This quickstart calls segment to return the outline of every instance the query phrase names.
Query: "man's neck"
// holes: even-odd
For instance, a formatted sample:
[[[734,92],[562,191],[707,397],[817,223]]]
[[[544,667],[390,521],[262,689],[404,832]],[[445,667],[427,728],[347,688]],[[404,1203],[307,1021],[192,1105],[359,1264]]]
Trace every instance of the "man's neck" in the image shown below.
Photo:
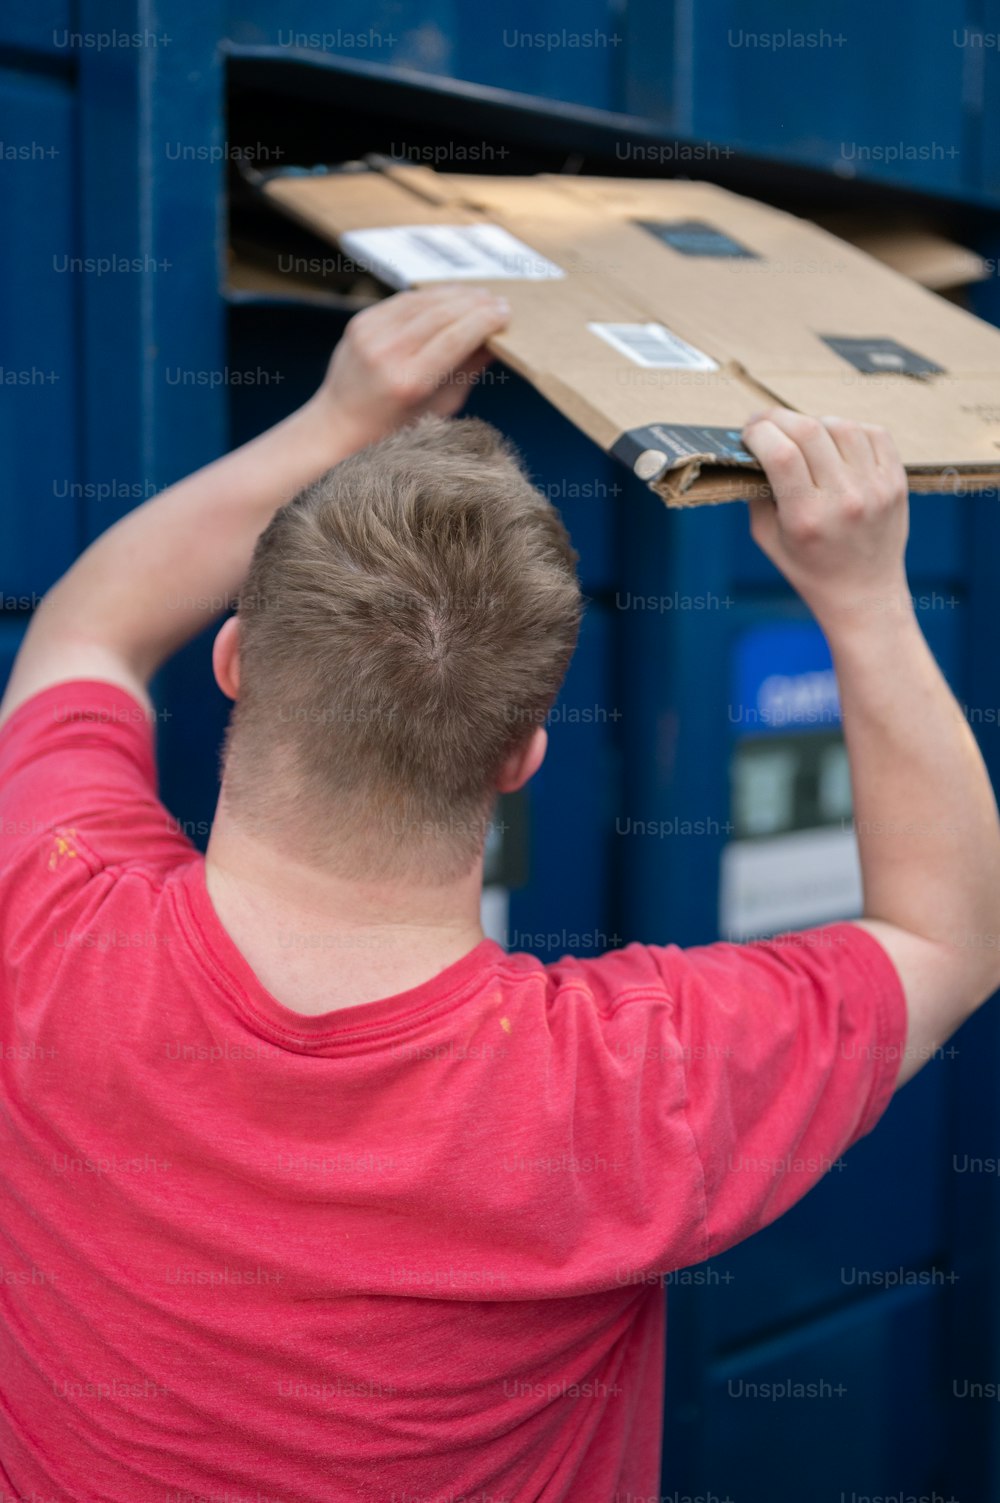
[[[219,807],[206,855],[205,877],[208,894],[219,920],[264,987],[283,1005],[302,1014],[313,1015],[398,994],[432,978],[474,948],[484,938],[480,920],[481,865],[456,881],[438,885],[392,882],[361,882],[302,865],[241,830]]]

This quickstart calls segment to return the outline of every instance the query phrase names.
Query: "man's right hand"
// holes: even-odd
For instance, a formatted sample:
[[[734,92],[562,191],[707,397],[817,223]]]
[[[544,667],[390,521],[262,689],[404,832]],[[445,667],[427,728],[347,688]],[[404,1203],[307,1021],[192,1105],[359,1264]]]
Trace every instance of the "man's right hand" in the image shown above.
[[[353,316],[336,348],[321,388],[306,407],[346,452],[354,451],[427,412],[449,417],[457,413],[490,360],[485,344],[508,323],[510,310],[506,301],[483,286],[450,283],[394,295]]]
[[[821,625],[834,625],[849,612],[899,609],[910,604],[903,560],[908,529],[908,489],[906,475],[891,437],[883,428],[837,418],[815,419],[778,406],[753,417],[742,432],[745,445],[763,465],[774,497],[759,495],[750,499],[751,532],[756,542],[804,599]]]

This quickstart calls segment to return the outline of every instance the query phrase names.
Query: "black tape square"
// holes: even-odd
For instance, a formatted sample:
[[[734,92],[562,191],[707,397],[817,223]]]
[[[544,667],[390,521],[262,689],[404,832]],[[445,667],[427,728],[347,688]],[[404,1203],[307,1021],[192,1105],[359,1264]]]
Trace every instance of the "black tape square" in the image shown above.
[[[759,259],[758,255],[729,236],[706,222],[695,220],[664,222],[636,220],[636,224],[672,248],[687,256],[723,258]]]
[[[837,354],[863,373],[919,375],[943,373],[943,367],[892,339],[886,338],[855,338],[820,335],[821,339]]]
[[[657,423],[629,430],[620,436],[610,450],[611,455],[634,470],[640,456],[652,450],[663,455],[663,462],[656,471],[641,477],[648,480],[683,463],[686,459],[700,457],[735,465],[756,466],[759,462],[743,447],[741,430],[725,427],[666,424]]]

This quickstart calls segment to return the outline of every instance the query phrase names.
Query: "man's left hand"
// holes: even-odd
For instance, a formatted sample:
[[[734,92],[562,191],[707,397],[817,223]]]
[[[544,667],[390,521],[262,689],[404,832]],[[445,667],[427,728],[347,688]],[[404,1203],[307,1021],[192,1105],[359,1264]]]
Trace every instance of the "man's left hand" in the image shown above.
[[[335,350],[322,386],[309,406],[331,430],[330,439],[350,450],[363,446],[428,412],[450,417],[460,409],[471,387],[490,361],[485,342],[506,325],[510,312],[506,302],[484,288],[450,284],[399,293],[354,316]]]

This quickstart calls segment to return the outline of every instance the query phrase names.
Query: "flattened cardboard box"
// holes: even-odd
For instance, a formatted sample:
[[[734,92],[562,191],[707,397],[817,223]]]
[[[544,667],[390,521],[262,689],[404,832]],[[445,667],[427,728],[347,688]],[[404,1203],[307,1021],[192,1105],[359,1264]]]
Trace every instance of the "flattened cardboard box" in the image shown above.
[[[761,406],[779,404],[817,416],[832,414],[883,425],[893,434],[915,491],[976,491],[1000,485],[1000,332],[817,226],[714,186],[698,182],[540,176],[525,178],[454,175],[376,159],[374,164],[316,173],[275,173],[262,185],[270,202],[325,237],[392,287],[469,279],[502,291],[513,308],[508,328],[491,342],[491,349],[606,451],[626,463],[672,506],[736,499],[764,486],[757,464],[740,442],[742,425]]]

